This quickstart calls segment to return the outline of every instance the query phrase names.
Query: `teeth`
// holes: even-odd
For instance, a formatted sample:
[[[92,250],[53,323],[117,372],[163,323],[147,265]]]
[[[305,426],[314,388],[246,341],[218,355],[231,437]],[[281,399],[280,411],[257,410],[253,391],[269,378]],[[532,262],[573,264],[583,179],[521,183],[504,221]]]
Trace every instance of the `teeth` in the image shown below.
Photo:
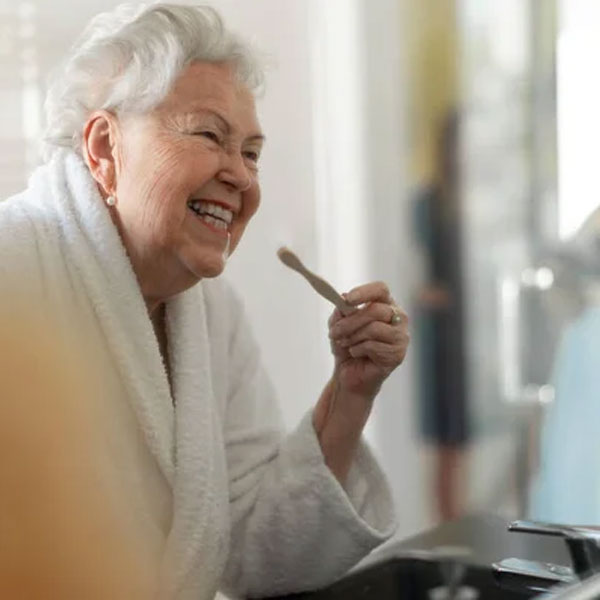
[[[201,213],[200,204],[205,204],[198,202],[189,202],[188,205],[198,216],[202,220],[214,227],[218,229],[227,230],[229,224],[222,219],[210,215],[205,212]]]
[[[194,200],[187,203],[198,215],[210,215],[225,222],[227,224],[231,224],[233,217],[233,212],[222,207],[222,206],[212,203],[198,200]]]
[[[211,225],[219,229],[227,230],[227,224],[223,220],[219,219],[206,215],[201,215],[201,219]]]

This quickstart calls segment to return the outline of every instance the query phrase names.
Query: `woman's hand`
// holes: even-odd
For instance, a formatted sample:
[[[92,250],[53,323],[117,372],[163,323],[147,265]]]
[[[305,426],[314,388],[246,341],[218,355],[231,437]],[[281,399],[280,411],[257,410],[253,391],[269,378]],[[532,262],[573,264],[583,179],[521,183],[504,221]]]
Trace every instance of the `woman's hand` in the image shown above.
[[[409,342],[408,325],[408,316],[395,304],[386,284],[382,282],[375,282],[357,287],[344,296],[347,302],[357,308],[345,316],[336,308],[329,320],[329,333],[332,351],[335,357],[335,370],[334,377],[339,391],[370,399],[374,398],[384,381],[397,366],[404,360]]]
[[[369,417],[373,402],[383,382],[404,359],[409,341],[406,314],[396,306],[386,285],[380,281],[357,287],[344,297],[355,309],[343,316],[337,308],[329,319],[329,330],[332,350],[335,357],[335,368],[333,376],[325,387],[313,412],[313,426],[318,437],[325,462],[340,483],[344,485],[358,445],[362,431]]]

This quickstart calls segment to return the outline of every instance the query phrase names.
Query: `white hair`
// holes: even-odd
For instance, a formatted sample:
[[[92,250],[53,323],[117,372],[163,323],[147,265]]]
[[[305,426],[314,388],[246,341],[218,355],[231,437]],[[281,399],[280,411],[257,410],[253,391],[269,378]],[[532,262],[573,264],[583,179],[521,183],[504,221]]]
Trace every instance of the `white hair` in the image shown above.
[[[48,90],[44,106],[46,120],[43,154],[47,161],[60,147],[68,147],[81,153],[82,131],[89,114],[95,110],[104,109],[118,114],[147,112],[157,106],[168,94],[180,73],[193,61],[231,64],[239,81],[256,93],[264,84],[264,74],[259,54],[247,43],[226,29],[220,15],[208,6],[188,6],[172,4],[153,4],[149,5],[122,5],[110,12],[102,13],[92,19],[60,67]]]

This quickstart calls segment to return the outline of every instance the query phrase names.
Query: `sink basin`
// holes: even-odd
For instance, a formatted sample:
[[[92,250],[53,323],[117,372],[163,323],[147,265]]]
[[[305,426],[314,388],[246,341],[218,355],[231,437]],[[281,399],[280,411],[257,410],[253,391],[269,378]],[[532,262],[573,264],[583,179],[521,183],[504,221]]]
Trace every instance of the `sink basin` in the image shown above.
[[[277,597],[281,600],[331,600],[430,600],[428,591],[443,584],[440,564],[431,558],[411,556],[392,558],[384,562],[372,565],[350,573],[342,579],[326,588],[312,592]],[[535,592],[525,590],[504,589],[495,581],[491,568],[473,565],[467,567],[461,584],[475,588],[479,592],[478,596],[479,600],[523,600],[534,596]]]

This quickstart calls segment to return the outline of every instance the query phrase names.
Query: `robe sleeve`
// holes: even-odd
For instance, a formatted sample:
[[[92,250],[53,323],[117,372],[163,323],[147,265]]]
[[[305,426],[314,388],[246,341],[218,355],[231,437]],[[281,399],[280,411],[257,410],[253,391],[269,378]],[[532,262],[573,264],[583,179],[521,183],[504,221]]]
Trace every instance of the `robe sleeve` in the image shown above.
[[[395,529],[393,502],[388,482],[366,444],[361,442],[344,489],[326,466],[312,423],[310,410],[292,433],[284,436],[280,414],[272,386],[260,363],[258,348],[247,325],[240,316],[230,343],[230,382],[225,427],[232,529],[230,551],[222,586],[226,594],[259,597],[314,589],[333,582],[392,534]]]

